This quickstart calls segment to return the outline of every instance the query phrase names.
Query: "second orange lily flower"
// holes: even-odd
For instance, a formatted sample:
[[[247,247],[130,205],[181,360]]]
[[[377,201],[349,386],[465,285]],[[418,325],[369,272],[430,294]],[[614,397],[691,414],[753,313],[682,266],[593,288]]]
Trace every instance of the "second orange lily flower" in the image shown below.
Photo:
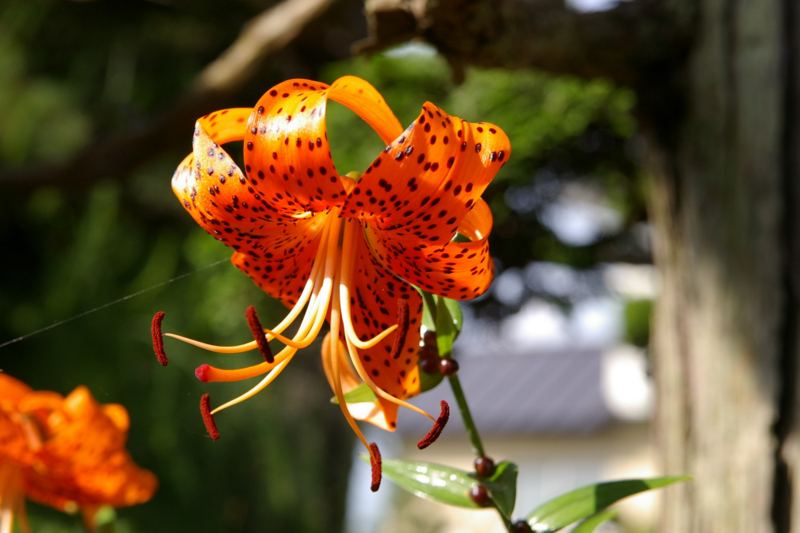
[[[129,420],[127,410],[120,404],[99,404],[85,386],[80,386],[65,397],[51,391],[35,391],[20,381],[0,371],[0,532],[11,533],[17,520],[21,533],[30,533],[25,507],[25,497],[65,512],[82,511],[87,526],[93,530],[95,514],[102,505],[121,507],[147,502],[153,495],[159,483],[151,472],[138,467],[125,449]]]
[[[300,79],[286,81],[269,90],[254,107],[222,110],[197,120],[191,153],[181,164],[172,179],[172,188],[188,212],[209,233],[235,250],[231,261],[267,293],[292,309],[283,321],[272,329],[262,329],[253,310],[247,316],[257,341],[230,347],[215,346],[168,334],[212,351],[231,353],[260,348],[266,361],[251,367],[229,370],[203,365],[196,372],[201,381],[234,381],[266,374],[260,383],[243,395],[211,411],[204,396],[204,413],[212,433],[216,432],[210,415],[245,399],[266,387],[286,366],[297,351],[314,341],[326,320],[331,324],[322,352],[327,375],[345,417],[370,453],[374,468],[379,459],[377,448],[366,441],[353,419],[363,419],[390,431],[395,430],[398,405],[420,410],[404,401],[420,392],[418,357],[423,301],[413,286],[450,299],[465,300],[480,296],[490,285],[494,271],[486,240],[493,224],[490,210],[480,196],[511,153],[508,138],[499,127],[486,123],[471,123],[449,115],[429,102],[405,131],[374,87],[359,78],[346,76],[329,85]],[[327,99],[344,104],[368,123],[388,146],[362,174],[340,175],[333,163],[327,137],[325,117]],[[375,394],[378,401],[347,405],[343,395],[363,381]],[[220,145],[234,141],[244,141],[244,173]],[[164,364],[160,325],[163,313],[154,320],[154,342]],[[306,309],[297,331],[291,339],[281,335]],[[266,341],[278,339],[286,347],[273,356]],[[452,242],[457,233],[470,242]]]

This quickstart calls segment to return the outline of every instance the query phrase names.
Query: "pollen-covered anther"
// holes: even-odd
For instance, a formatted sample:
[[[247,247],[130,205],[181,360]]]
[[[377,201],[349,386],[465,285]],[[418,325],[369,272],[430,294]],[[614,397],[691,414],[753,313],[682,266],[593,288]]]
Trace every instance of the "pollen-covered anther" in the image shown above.
[[[370,459],[372,470],[372,476],[371,491],[376,492],[380,487],[382,476],[382,464],[381,455],[377,444],[373,442],[369,444],[370,452]]]
[[[439,417],[430,431],[426,436],[417,443],[418,449],[425,449],[438,439],[446,425],[449,419],[450,411],[449,404],[443,400],[441,402],[441,411]]]
[[[406,337],[409,329],[409,310],[407,301],[401,297],[397,302],[397,323],[398,327],[396,331],[394,341],[390,355],[393,358],[398,358],[406,341]]]
[[[167,366],[168,362],[168,359],[165,352],[163,342],[163,337],[161,327],[162,322],[165,316],[165,312],[159,311],[154,315],[151,327],[151,332],[154,350],[159,362],[163,366]]]
[[[259,320],[254,306],[249,306],[246,310],[246,318],[250,329],[257,344],[259,351],[267,363],[272,364],[274,361],[274,357],[268,342],[265,337],[264,330]]]
[[[201,397],[200,406],[202,416],[204,424],[210,437],[215,441],[219,440],[220,435],[211,412],[210,403],[210,395],[207,393]]]

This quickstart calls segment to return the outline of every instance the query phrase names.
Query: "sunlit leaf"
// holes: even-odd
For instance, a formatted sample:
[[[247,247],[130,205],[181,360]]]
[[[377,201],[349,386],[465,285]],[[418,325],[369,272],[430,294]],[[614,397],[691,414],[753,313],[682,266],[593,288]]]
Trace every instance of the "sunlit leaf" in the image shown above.
[[[450,357],[452,353],[452,347],[457,333],[452,316],[444,298],[437,298],[436,315],[437,348],[441,357],[446,358]]]
[[[436,331],[436,319],[437,297],[417,287],[415,287],[422,298],[423,302],[423,310],[422,323],[427,330]]]
[[[345,394],[344,393],[345,402],[348,403],[373,402],[377,401],[377,398],[373,391],[368,387],[366,383],[361,383],[359,386]],[[334,396],[331,400],[332,403],[338,404],[338,399]]]
[[[547,502],[530,513],[527,518],[534,532],[554,532],[581,519],[588,517],[604,509],[617,501],[634,494],[668,485],[677,482],[692,479],[686,475],[681,477],[664,477],[658,478],[626,480],[602,483],[586,486],[567,493]]]
[[[478,509],[482,508],[469,497],[469,490],[479,483],[466,472],[447,466],[431,463],[420,462],[391,459],[384,459],[382,463],[383,474],[405,490],[421,498],[466,508]],[[368,461],[368,457],[362,454],[362,460]]]
[[[455,330],[455,334],[456,338],[460,333],[463,325],[463,314],[459,302],[455,300],[444,298],[442,298],[450,314]]]
[[[618,511],[614,510],[606,510],[589,517],[585,520],[574,529],[571,533],[593,533],[598,526],[607,521],[616,518]]]

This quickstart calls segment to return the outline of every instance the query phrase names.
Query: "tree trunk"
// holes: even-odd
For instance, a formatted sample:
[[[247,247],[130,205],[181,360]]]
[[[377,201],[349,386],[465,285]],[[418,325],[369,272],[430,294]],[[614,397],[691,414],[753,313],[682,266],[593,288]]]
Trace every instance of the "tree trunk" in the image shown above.
[[[656,138],[647,168],[652,180],[650,212],[656,235],[655,260],[663,276],[663,293],[656,306],[652,348],[659,395],[655,430],[666,473],[691,473],[695,482],[667,491],[661,527],[662,532],[764,532],[787,528],[786,511],[777,512],[789,486],[779,482],[780,459],[776,452],[776,431],[785,420],[779,403],[784,389],[782,367],[788,361],[783,332],[790,303],[785,296],[785,212],[789,206],[784,167],[785,85],[783,65],[783,7],[778,0],[703,0],[695,40],[686,64],[684,111],[674,125],[675,142]]]
[[[800,124],[800,44],[798,40],[800,13],[796,0],[632,0],[605,14],[576,15],[554,0],[425,0],[374,0],[367,4],[373,15],[373,40],[365,44],[369,48],[401,39],[411,31],[435,44],[456,67],[466,64],[512,68],[537,67],[583,74],[605,74],[638,90],[643,128],[650,146],[646,167],[650,192],[650,215],[654,230],[654,259],[663,276],[663,291],[655,310],[652,350],[659,397],[654,431],[666,474],[691,474],[695,481],[667,489],[660,531],[740,533],[800,531],[800,487],[796,487],[800,456],[798,337],[800,313]],[[395,13],[401,24],[386,24]],[[511,42],[517,53],[507,54]]]

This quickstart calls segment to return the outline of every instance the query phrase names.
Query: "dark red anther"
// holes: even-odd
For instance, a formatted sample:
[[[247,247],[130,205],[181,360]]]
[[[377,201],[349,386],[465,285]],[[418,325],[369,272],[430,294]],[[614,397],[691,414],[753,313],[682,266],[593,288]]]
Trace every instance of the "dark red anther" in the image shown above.
[[[380,486],[382,478],[382,464],[380,452],[376,443],[370,443],[369,447],[371,452],[370,459],[372,470],[372,480],[371,489],[373,492],[377,492]]]
[[[423,337],[423,342],[425,346],[436,347],[437,343],[437,336],[436,332],[431,330],[427,330]]]
[[[476,459],[474,463],[475,469],[478,475],[484,478],[488,478],[493,474],[495,470],[495,466],[493,461],[490,457],[483,456]]]
[[[407,334],[409,329],[409,313],[408,304],[406,300],[400,297],[397,302],[397,328],[392,349],[390,354],[392,358],[398,358],[406,341]]]
[[[491,498],[489,494],[488,489],[484,486],[480,484],[477,484],[472,486],[469,492],[469,497],[477,504],[482,507],[488,506],[491,502]]]
[[[151,327],[151,334],[153,342],[153,347],[159,362],[162,366],[167,366],[168,362],[168,359],[165,353],[163,343],[163,337],[161,328],[161,324],[165,316],[164,311],[159,311],[154,316]]]
[[[438,439],[449,419],[450,411],[448,403],[442,399],[441,404],[441,412],[439,417],[430,431],[426,436],[417,443],[418,449],[425,449]]]
[[[274,356],[264,334],[263,328],[259,320],[254,306],[249,306],[246,310],[246,318],[250,329],[257,344],[259,351],[266,362],[270,364],[274,363]]]
[[[210,368],[208,364],[204,364],[195,369],[195,374],[198,380],[202,382],[208,382],[208,369]]]
[[[204,424],[210,437],[215,441],[219,440],[220,435],[212,415],[210,405],[210,396],[208,393],[201,396],[200,408]]]
[[[515,533],[532,533],[532,529],[528,522],[524,520],[519,520],[514,523],[511,530]]]
[[[439,365],[441,374],[448,377],[454,375],[458,371],[459,367],[458,362],[452,359],[445,358],[440,360]]]

